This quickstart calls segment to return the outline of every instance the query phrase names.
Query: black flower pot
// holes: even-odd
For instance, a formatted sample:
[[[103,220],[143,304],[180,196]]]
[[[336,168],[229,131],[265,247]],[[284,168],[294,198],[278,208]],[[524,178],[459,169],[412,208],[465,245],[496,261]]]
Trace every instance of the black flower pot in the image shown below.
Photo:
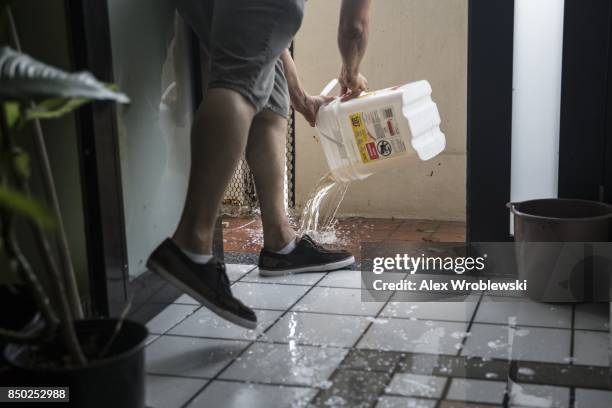
[[[5,358],[15,369],[15,380],[13,386],[46,386],[69,387],[70,403],[59,405],[80,408],[145,408],[145,344],[148,334],[146,327],[136,322],[125,320],[119,333],[106,352],[104,356],[100,355],[115,331],[117,320],[112,319],[75,321],[76,333],[89,361],[86,367],[62,366],[60,353],[65,353],[60,338],[41,346],[25,346],[9,345],[5,351]]]

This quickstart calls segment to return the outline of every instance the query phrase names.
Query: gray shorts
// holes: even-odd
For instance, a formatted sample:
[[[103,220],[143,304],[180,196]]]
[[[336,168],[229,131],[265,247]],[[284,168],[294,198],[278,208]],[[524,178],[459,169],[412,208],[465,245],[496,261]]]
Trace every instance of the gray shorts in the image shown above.
[[[288,117],[290,104],[287,83],[280,55],[289,45],[301,25],[305,0],[177,0],[177,9],[188,25],[192,27],[209,57],[210,64],[208,88],[227,88],[237,91],[251,101],[258,113],[266,108],[284,117]]]

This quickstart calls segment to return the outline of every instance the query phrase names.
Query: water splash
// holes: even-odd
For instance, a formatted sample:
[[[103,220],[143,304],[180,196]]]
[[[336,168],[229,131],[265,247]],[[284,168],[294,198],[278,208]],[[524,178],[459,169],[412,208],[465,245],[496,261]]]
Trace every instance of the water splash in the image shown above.
[[[335,231],[336,215],[348,189],[349,183],[336,181],[330,173],[322,177],[308,199],[301,214],[299,229],[299,234],[309,234],[318,242],[325,244],[331,244],[339,242]]]

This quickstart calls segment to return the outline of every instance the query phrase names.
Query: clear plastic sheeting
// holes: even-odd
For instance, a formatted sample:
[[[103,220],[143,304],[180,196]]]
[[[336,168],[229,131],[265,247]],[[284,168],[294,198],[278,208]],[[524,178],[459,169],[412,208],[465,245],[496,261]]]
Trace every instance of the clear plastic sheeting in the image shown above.
[[[190,162],[189,139],[193,108],[193,94],[188,33],[183,23],[176,15],[172,2],[143,0],[109,0],[109,11],[115,81],[121,90],[131,97],[133,103],[125,109],[118,110],[118,123],[129,272],[132,279],[144,272],[146,260],[156,245],[173,232],[179,220],[186,194]]]

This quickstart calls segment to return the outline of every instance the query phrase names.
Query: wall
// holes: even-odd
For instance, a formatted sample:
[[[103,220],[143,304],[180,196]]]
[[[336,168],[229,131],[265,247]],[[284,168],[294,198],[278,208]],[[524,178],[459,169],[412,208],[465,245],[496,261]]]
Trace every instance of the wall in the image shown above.
[[[442,128],[447,137],[447,148],[444,154],[427,163],[415,162],[406,164],[389,174],[377,174],[360,183],[353,183],[340,210],[341,215],[353,215],[388,218],[392,217],[447,220],[464,220],[466,203],[467,58],[468,0],[387,0],[373,2],[372,9],[370,45],[361,69],[373,90],[423,79],[431,81],[434,99],[438,104],[442,119]],[[305,88],[311,93],[318,93],[329,80],[339,73],[340,61],[336,40],[340,0],[309,0],[303,25],[295,41],[295,58]],[[327,172],[327,166],[315,136],[315,131],[299,116],[296,125],[296,204],[302,206],[315,183]]]

